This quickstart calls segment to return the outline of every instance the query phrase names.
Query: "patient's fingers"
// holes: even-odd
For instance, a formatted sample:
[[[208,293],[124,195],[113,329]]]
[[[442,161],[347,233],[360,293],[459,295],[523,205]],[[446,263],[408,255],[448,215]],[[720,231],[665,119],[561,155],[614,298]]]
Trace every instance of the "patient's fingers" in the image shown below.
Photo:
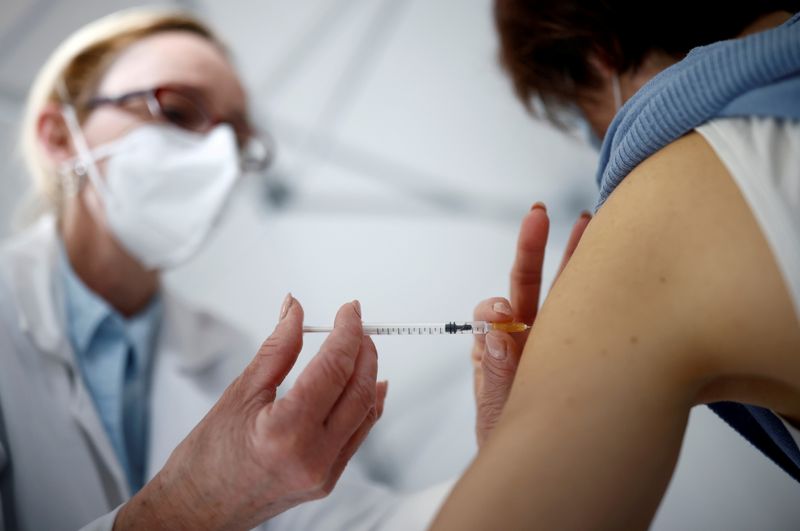
[[[500,331],[493,331],[486,335],[486,346],[481,364],[482,378],[482,388],[478,396],[477,404],[478,410],[478,419],[476,427],[478,442],[479,446],[486,440],[498,421],[506,402],[519,364],[520,350],[511,335]]]
[[[509,322],[513,320],[513,311],[507,298],[499,297],[493,297],[482,301],[475,307],[473,314],[474,320],[478,321],[501,322]],[[484,341],[484,336],[480,334],[474,335],[475,341],[472,358],[474,362],[480,363],[482,349]]]
[[[509,301],[505,298],[501,297],[494,297],[481,301],[476,307],[473,314],[475,320],[494,322],[508,322],[513,320],[512,311]],[[484,335],[476,334],[474,337],[471,359],[473,365],[474,375],[473,381],[474,385],[474,391],[477,397],[481,390],[482,386],[482,370],[481,366],[485,343]]]
[[[510,299],[516,320],[531,325],[534,320],[537,312],[542,279],[542,269],[549,228],[549,221],[545,207],[542,203],[536,203],[522,221],[517,246],[516,258],[511,271],[510,280]]]
[[[580,216],[573,226],[562,260],[555,278],[553,282],[556,281],[566,266],[578,245],[585,230],[592,218],[591,214],[585,210]]]
[[[513,320],[513,312],[509,300],[503,297],[493,297],[482,301],[476,306],[473,314],[475,320],[480,320],[494,322],[508,322]]]

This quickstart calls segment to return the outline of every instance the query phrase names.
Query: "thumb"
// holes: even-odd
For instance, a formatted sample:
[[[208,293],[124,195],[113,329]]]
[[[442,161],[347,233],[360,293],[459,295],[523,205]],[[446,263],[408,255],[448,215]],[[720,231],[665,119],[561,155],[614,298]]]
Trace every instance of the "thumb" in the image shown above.
[[[508,332],[492,331],[486,334],[486,351],[482,359],[481,365],[483,373],[484,385],[484,394],[507,394],[515,375],[519,360],[516,343]]]
[[[279,322],[271,335],[263,342],[256,355],[245,371],[244,376],[245,384],[251,393],[258,393],[264,390],[269,391],[274,399],[277,387],[281,384],[293,366],[302,348],[303,338],[302,326],[304,313],[302,307],[298,301],[288,294],[284,300],[281,310]]]
[[[499,419],[509,395],[519,362],[519,350],[514,340],[509,334],[497,331],[493,331],[486,335],[486,350],[481,362],[482,380],[482,387],[478,400],[478,436],[479,444],[486,440]]]

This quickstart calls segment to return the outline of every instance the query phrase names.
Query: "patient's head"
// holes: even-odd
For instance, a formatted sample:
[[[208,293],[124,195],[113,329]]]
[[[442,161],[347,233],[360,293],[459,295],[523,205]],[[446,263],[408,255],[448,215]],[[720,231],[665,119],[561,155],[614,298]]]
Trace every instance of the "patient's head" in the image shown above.
[[[558,125],[568,125],[570,113],[578,112],[586,119],[596,135],[602,138],[618,108],[654,75],[682,58],[694,47],[734,37],[762,16],[779,11],[795,11],[797,1],[728,2],[723,0],[694,1],[683,0],[655,3],[627,0],[495,0],[495,20],[500,38],[500,61],[511,77],[516,94],[530,110]]]

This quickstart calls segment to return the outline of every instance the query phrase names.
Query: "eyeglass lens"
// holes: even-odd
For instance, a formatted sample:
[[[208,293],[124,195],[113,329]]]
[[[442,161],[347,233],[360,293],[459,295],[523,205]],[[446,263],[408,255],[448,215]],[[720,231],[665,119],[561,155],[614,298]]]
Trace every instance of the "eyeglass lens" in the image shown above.
[[[176,91],[166,90],[158,90],[155,94],[163,118],[169,122],[181,128],[196,132],[206,132],[212,125],[211,120],[206,112],[202,109],[198,103]]]

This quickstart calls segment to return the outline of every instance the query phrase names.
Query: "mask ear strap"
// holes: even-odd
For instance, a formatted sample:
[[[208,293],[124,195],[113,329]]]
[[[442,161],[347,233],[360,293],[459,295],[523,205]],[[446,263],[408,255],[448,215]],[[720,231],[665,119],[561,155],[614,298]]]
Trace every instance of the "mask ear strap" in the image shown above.
[[[82,132],[75,108],[70,102],[70,98],[65,84],[62,78],[57,84],[56,87],[61,103],[61,112],[77,152],[77,159],[80,166],[78,171],[87,175],[96,189],[100,192],[103,197],[110,197],[109,192],[102,178],[96,165],[91,151]]]
[[[623,104],[621,92],[621,87],[619,75],[615,72],[611,79],[612,90],[614,99],[615,107],[615,113],[619,111]]]

